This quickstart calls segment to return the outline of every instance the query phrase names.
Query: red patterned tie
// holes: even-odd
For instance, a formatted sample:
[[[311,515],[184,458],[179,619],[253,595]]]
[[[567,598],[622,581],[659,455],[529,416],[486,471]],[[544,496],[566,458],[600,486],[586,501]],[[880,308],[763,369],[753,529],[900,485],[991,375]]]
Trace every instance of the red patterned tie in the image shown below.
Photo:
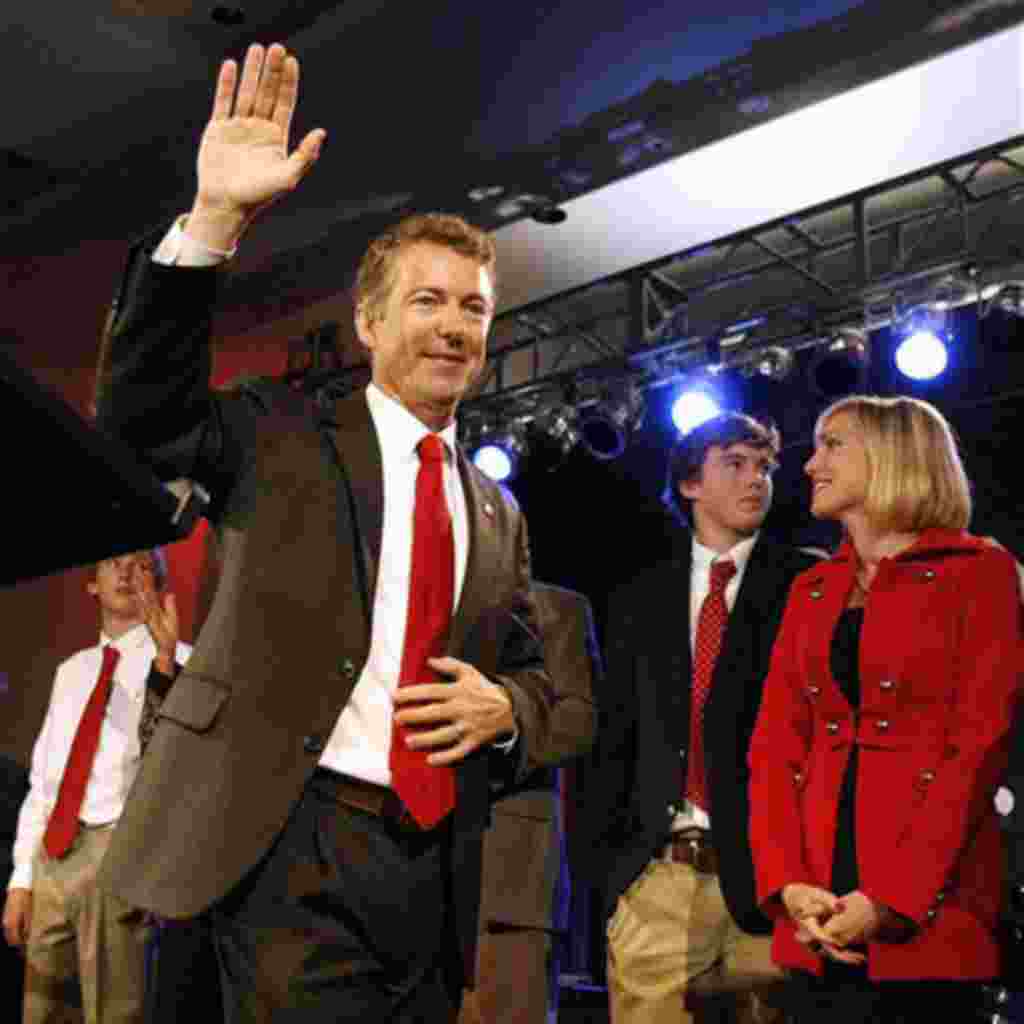
[[[61,858],[66,854],[79,830],[79,814],[98,745],[102,723],[110,694],[114,672],[120,656],[119,650],[107,644],[103,649],[103,660],[100,673],[79,723],[63,774],[57,800],[48,822],[43,841],[46,852],[53,858]]]
[[[414,527],[407,620],[399,686],[437,681],[438,677],[427,665],[427,658],[443,656],[450,625],[454,595],[454,545],[452,525],[443,487],[444,443],[436,434],[428,434],[419,444],[420,467],[417,475],[414,517]],[[426,763],[427,751],[410,749],[405,744],[401,726],[394,722],[389,760],[393,787],[407,809],[422,828],[432,828],[453,809],[455,802],[455,776],[451,766],[431,766]]]
[[[728,615],[724,592],[729,581],[737,571],[734,562],[726,560],[711,565],[709,591],[701,606],[697,626],[693,664],[690,745],[685,793],[687,799],[706,811],[710,811],[710,800],[706,784],[703,732],[705,706],[710,692],[713,673],[721,647]]]

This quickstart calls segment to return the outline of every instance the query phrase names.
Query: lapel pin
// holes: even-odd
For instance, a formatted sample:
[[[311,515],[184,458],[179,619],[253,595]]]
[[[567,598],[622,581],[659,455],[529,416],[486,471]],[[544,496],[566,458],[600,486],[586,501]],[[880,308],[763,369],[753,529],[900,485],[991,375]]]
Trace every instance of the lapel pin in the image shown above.
[[[484,514],[490,518],[493,518],[495,512],[494,507],[490,502],[485,502],[483,506],[483,510]]]

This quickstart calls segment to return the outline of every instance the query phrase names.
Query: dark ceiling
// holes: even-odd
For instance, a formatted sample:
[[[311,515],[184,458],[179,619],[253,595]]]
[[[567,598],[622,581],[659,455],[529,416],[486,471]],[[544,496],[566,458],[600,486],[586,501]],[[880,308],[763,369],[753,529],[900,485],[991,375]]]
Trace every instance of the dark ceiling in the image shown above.
[[[493,229],[523,218],[548,203],[565,202],[701,146],[1011,24],[1024,16],[1019,0],[899,0],[778,0],[770,5],[744,0],[604,0],[522,0],[511,4],[387,2],[383,0],[241,0],[233,5],[190,0],[36,0],[7,6],[0,19],[5,45],[0,88],[8,100],[0,146],[2,256],[27,251],[41,257],[91,239],[133,239],[188,206],[192,192],[194,149],[207,113],[216,66],[223,57],[240,55],[249,42],[281,40],[300,57],[304,76],[295,136],[316,125],[329,131],[323,159],[298,192],[268,214],[247,239],[224,303],[264,321],[343,287],[368,237],[401,212],[435,208],[458,210]]]

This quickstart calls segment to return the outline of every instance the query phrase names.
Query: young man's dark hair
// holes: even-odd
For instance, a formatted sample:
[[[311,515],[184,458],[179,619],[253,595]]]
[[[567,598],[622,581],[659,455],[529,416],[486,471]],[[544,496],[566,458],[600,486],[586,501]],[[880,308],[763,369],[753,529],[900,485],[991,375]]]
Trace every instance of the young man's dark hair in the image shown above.
[[[746,444],[758,449],[770,450],[774,457],[778,455],[781,445],[781,437],[778,430],[772,425],[765,424],[746,414],[734,412],[725,412],[707,421],[685,434],[675,443],[669,457],[665,487],[662,494],[662,500],[671,513],[685,526],[692,526],[691,510],[692,502],[680,493],[680,483],[698,479],[709,451],[713,447],[726,448],[735,444]]]

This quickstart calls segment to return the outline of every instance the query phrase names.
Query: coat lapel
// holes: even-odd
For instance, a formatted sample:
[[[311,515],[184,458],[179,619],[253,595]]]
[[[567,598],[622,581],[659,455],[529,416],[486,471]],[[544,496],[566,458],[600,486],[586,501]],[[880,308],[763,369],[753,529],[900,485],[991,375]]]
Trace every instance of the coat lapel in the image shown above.
[[[322,420],[321,427],[336,450],[343,477],[338,499],[351,502],[358,535],[355,539],[364,567],[368,622],[371,617],[381,551],[383,523],[383,471],[380,445],[363,390],[336,400],[332,418]]]
[[[477,620],[486,603],[490,581],[495,578],[499,563],[500,552],[495,521],[496,509],[493,502],[474,472],[470,468],[462,449],[457,448],[457,464],[465,496],[468,528],[468,549],[465,575],[462,589],[452,622],[449,649],[456,657],[464,647],[469,629]]]

